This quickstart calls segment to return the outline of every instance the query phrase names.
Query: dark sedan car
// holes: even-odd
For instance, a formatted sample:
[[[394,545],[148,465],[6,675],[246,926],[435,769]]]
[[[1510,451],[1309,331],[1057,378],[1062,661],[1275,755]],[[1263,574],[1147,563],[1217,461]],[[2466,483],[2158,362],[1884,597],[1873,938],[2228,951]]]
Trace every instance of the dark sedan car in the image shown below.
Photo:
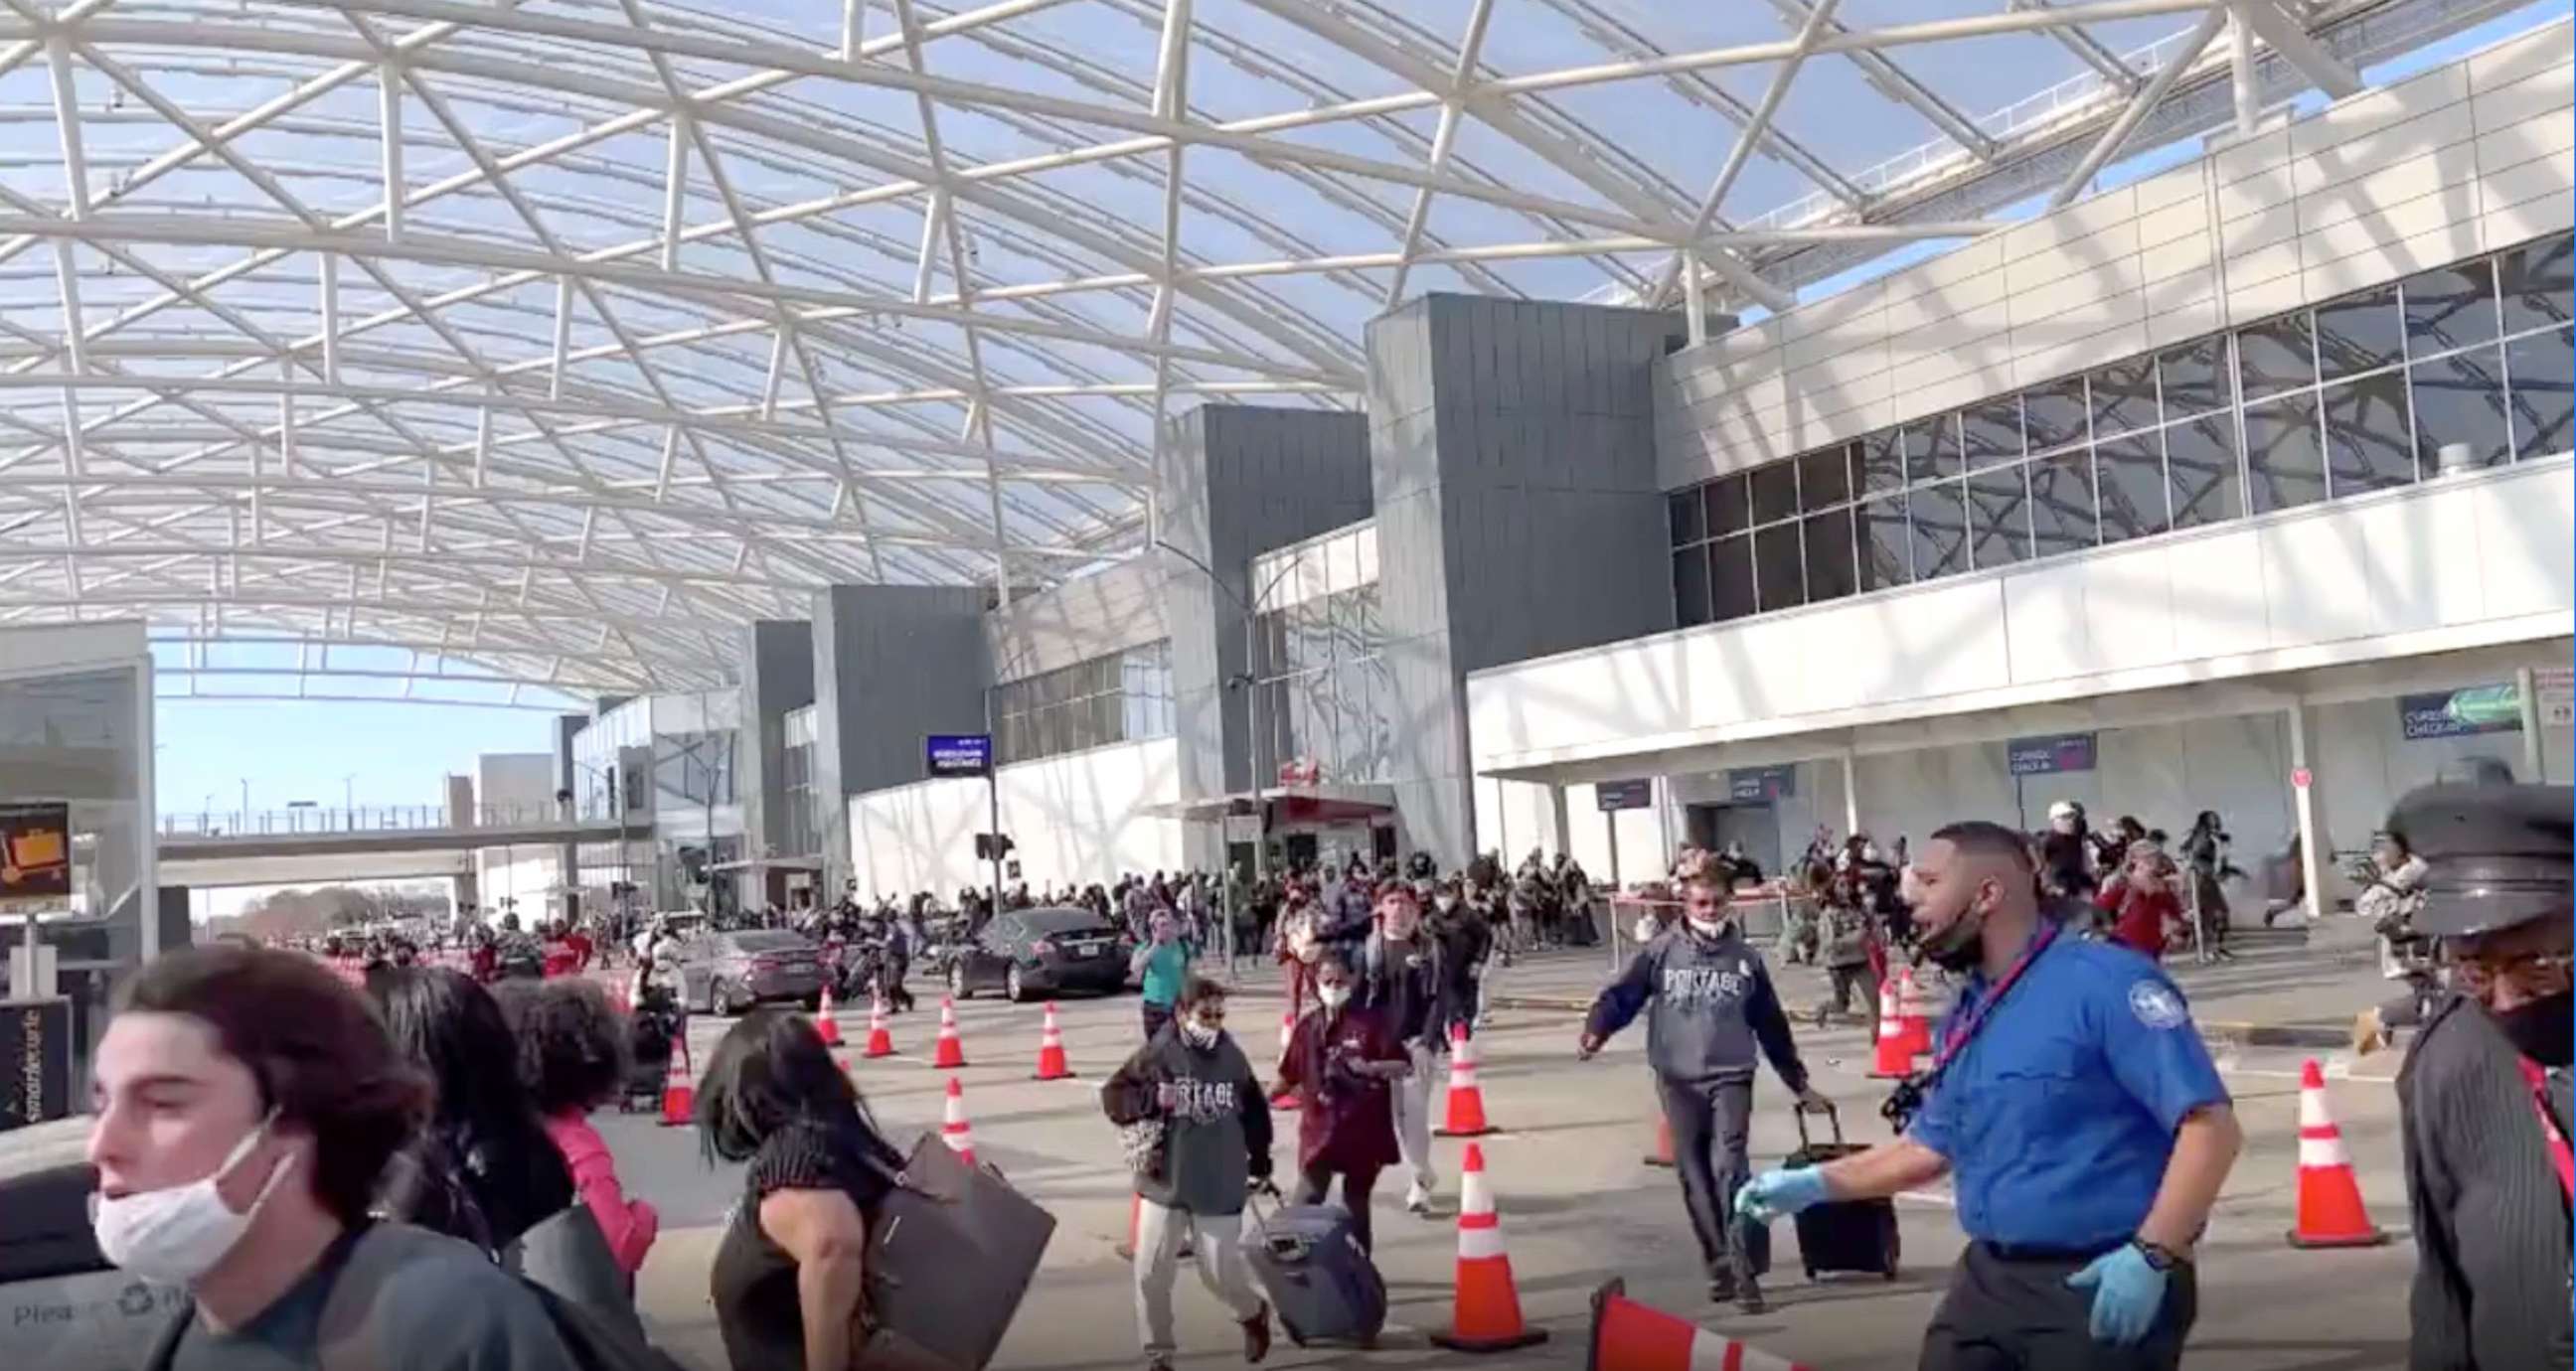
[[[1116,929],[1087,910],[1072,908],[1046,908],[1004,912],[990,921],[977,938],[959,950],[949,963],[949,991],[961,1000],[981,989],[999,988],[1012,1001],[1066,991],[1116,992],[1125,986],[1127,966]]]

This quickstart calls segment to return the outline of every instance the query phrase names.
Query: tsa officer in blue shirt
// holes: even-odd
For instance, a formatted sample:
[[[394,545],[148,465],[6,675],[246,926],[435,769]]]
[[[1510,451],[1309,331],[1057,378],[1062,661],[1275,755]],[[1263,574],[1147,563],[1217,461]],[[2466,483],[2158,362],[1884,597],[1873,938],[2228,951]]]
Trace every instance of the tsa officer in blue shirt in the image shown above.
[[[2152,962],[2122,947],[2080,940],[2042,912],[2028,840],[2002,825],[1964,821],[1937,831],[1909,870],[1923,955],[1968,979],[1936,1037],[1935,1063],[1919,1087],[1919,1106],[1901,1138],[1824,1166],[1770,1171],[1747,1182],[1736,1197],[1739,1212],[1759,1222],[1825,1201],[1885,1197],[1953,1175],[1959,1221],[1970,1241],[1924,1337],[1921,1371],[2054,1371],[2061,1366],[2140,1371],[2177,1367],[2197,1306],[2191,1252],[2242,1144],[2228,1096],[2176,989]]]

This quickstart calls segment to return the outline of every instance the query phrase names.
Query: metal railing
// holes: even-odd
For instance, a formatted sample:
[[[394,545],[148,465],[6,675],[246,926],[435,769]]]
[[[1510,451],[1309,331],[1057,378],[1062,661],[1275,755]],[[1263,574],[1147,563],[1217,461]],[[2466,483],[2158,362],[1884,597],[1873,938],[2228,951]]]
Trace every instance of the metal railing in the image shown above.
[[[257,837],[474,828],[549,826],[577,823],[598,826],[614,823],[614,817],[578,813],[573,805],[548,801],[519,804],[479,805],[460,812],[438,805],[331,807],[301,805],[246,813],[238,809],[161,813],[157,829],[164,837]]]

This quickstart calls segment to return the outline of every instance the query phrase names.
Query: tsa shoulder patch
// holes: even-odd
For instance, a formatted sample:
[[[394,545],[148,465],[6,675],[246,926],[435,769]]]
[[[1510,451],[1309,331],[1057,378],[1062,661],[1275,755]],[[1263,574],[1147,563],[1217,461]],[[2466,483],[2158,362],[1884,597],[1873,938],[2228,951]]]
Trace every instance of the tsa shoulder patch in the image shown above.
[[[2179,995],[2160,981],[2153,979],[2140,979],[2131,986],[2127,996],[2130,1009],[2139,1022],[2150,1030],[2170,1030],[2180,1026],[2187,1021],[2187,1011]]]

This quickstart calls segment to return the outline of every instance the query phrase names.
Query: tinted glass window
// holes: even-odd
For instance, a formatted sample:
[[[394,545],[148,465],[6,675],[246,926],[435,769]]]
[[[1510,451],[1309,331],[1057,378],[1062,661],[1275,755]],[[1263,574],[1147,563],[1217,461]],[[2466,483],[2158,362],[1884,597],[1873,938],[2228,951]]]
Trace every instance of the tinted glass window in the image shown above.
[[[2340,496],[2412,483],[2416,478],[2413,437],[2407,418],[2406,389],[2402,373],[2391,372],[2328,387],[2323,394],[2325,428],[2329,448],[2332,495]]]
[[[1041,936],[1109,934],[1111,930],[1089,911],[1076,909],[1046,909],[1025,912],[1019,916],[1027,933]]]
[[[1667,498],[1671,542],[1676,546],[1704,540],[1707,535],[1702,496],[1697,488],[1670,494]]]
[[[1705,547],[1695,545],[1672,553],[1672,572],[1677,625],[1685,627],[1708,622],[1711,616],[1708,554]]]
[[[1812,512],[1847,502],[1850,498],[1849,451],[1845,446],[1836,446],[1798,458],[1801,509]]]
[[[2308,318],[2300,312],[2240,330],[2237,341],[2246,397],[2252,399],[2311,384],[2316,376]]]
[[[2469,465],[2499,465],[2512,460],[2501,348],[2491,345],[2420,363],[2409,368],[2416,458],[2419,471],[2427,476],[2442,471],[2441,448],[2451,444],[2467,444]]]
[[[2095,447],[2099,492],[2101,537],[2106,543],[2161,533],[2168,527],[2165,477],[2161,452],[2162,434],[2149,433],[2100,441]]]
[[[2216,335],[2164,351],[2156,361],[2161,388],[2163,417],[2170,419],[2213,410],[2232,402],[2225,364],[2225,337]]]
[[[1902,431],[1909,482],[1921,482],[1956,476],[1962,471],[1955,415],[1943,415],[1906,425]]]
[[[1757,525],[1793,516],[1797,511],[1796,465],[1794,461],[1778,461],[1752,470],[1750,474],[1753,520]]]
[[[2158,421],[2155,364],[2153,358],[2137,358],[2102,369],[2089,377],[2093,427],[2096,438],[2151,427]]]
[[[2240,468],[2235,445],[2233,424],[2224,416],[2214,416],[2167,428],[2165,436],[2174,528],[2188,528],[2240,517],[2243,513]]]
[[[2034,555],[2043,557],[2090,547],[2097,542],[2094,488],[2090,452],[2081,449],[2035,460],[2030,466],[2030,501]]]
[[[2507,345],[2507,365],[2511,388],[2514,442],[2517,461],[2570,451],[2571,387],[2571,335],[2567,328],[2520,338]]]
[[[1841,598],[1854,593],[1856,585],[1853,545],[1853,517],[1849,507],[1808,516],[1803,521],[1803,533],[1807,596],[1810,602]]]
[[[1979,569],[2022,561],[2030,558],[2026,469],[2016,467],[1976,474],[1968,480],[1972,564]]]
[[[1859,504],[1857,529],[1859,584],[1864,592],[1907,584],[1911,579],[1911,545],[1906,523],[1906,495],[1899,493]]]
[[[2081,379],[2070,379],[2026,392],[2023,398],[2024,422],[2030,451],[2038,453],[2085,441],[2088,436],[2088,409]]]
[[[1745,477],[1739,473],[1719,478],[1702,488],[1704,511],[1709,536],[1716,537],[1748,527],[1749,505]]]
[[[1913,536],[1913,576],[1919,581],[1950,575],[1967,570],[1966,517],[1963,486],[1958,481],[1947,481],[1909,491],[1909,522]]]
[[[1757,605],[1753,587],[1752,539],[1745,534],[1710,544],[1711,609],[1713,621],[1723,621],[1742,617],[1756,612]]]
[[[2545,243],[2527,245],[2504,254],[2498,261],[2505,331],[2513,333],[2571,320],[2571,275],[2576,275],[2576,258],[2571,257],[2571,239],[2563,236]]]
[[[2247,467],[2251,484],[2251,509],[2257,514],[2309,504],[2325,498],[2324,462],[2313,395],[2299,395],[2248,406],[2245,411]]]
[[[2331,380],[2392,365],[2402,358],[2404,327],[2395,286],[2385,286],[2319,306],[2315,313],[2316,341],[2323,379]]]
[[[1753,537],[1756,568],[1755,585],[1759,608],[1766,612],[1804,603],[1803,562],[1797,523],[1791,522],[1757,530]]]
[[[2017,397],[1970,408],[1961,414],[1963,442],[1968,468],[1973,471],[2018,459],[2024,452],[2020,405]]]
[[[1869,436],[1860,447],[1860,480],[1862,493],[1877,494],[1900,489],[1905,481],[1903,448],[1900,431],[1891,429]]]
[[[2407,279],[2401,284],[2409,355],[2419,357],[2487,342],[2498,336],[2493,264],[2483,260],[2454,267],[2437,269]]]

